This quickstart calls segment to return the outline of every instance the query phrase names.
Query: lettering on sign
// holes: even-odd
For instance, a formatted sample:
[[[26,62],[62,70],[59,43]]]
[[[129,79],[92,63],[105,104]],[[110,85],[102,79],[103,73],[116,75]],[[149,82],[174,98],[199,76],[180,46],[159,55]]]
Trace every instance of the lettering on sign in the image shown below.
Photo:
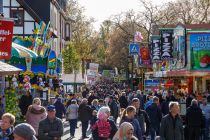
[[[1,24],[0,29],[0,59],[2,59],[9,60],[11,55],[12,38],[13,34],[13,29],[14,23],[13,21],[3,20],[5,19],[0,19],[0,26]]]
[[[171,59],[173,58],[172,54],[173,48],[172,50],[173,46],[173,42],[172,44],[173,40],[173,30],[164,30],[163,32],[162,30],[161,37],[161,58],[167,60],[167,59]]]
[[[160,37],[152,37],[152,47],[151,45],[152,49],[152,60],[153,62],[158,61],[162,60],[161,59],[161,55],[160,44]]]

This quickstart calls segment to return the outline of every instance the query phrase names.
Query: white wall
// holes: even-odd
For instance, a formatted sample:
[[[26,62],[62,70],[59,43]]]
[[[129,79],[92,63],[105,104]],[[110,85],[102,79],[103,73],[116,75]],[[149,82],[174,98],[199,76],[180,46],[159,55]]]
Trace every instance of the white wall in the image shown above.
[[[23,34],[23,27],[14,27],[13,35],[14,34]]]
[[[27,20],[34,21],[34,19],[29,15],[27,11],[24,11],[24,16],[25,20]]]
[[[10,6],[10,0],[3,0],[3,6]]]
[[[3,8],[4,17],[9,18],[10,16],[10,12],[9,8]]]
[[[32,31],[34,28],[34,23],[32,22],[24,22],[25,30],[24,29],[24,34],[33,34],[33,31]]]
[[[20,4],[16,0],[11,0],[11,3],[12,3],[11,6],[18,6],[19,8]],[[6,0],[6,1],[9,1],[9,0]],[[4,0],[5,1],[5,0]]]

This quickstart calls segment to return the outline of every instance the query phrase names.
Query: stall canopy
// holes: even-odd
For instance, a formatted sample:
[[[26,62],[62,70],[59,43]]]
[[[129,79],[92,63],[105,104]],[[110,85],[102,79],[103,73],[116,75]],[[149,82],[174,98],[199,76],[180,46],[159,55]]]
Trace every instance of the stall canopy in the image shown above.
[[[29,57],[34,58],[38,57],[38,55],[33,51],[23,46],[19,45],[15,43],[12,43],[12,56],[25,57],[31,56]]]
[[[0,62],[0,75],[9,75],[16,74],[21,71],[23,70],[21,69],[20,69],[8,64],[1,61]]]

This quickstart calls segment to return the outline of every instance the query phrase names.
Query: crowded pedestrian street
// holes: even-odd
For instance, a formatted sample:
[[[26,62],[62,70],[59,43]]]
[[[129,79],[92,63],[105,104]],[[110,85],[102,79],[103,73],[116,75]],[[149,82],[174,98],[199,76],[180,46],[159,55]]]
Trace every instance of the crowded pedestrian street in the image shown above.
[[[0,140],[210,140],[210,7],[210,0],[76,0],[0,0]]]

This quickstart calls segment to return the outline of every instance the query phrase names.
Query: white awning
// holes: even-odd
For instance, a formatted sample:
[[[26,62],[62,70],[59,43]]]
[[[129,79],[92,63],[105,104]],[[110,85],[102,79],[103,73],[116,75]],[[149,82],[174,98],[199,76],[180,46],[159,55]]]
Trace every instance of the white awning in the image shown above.
[[[1,61],[0,62],[0,75],[10,75],[15,74],[21,71],[23,70],[21,69],[20,69],[11,65],[8,64]]]

